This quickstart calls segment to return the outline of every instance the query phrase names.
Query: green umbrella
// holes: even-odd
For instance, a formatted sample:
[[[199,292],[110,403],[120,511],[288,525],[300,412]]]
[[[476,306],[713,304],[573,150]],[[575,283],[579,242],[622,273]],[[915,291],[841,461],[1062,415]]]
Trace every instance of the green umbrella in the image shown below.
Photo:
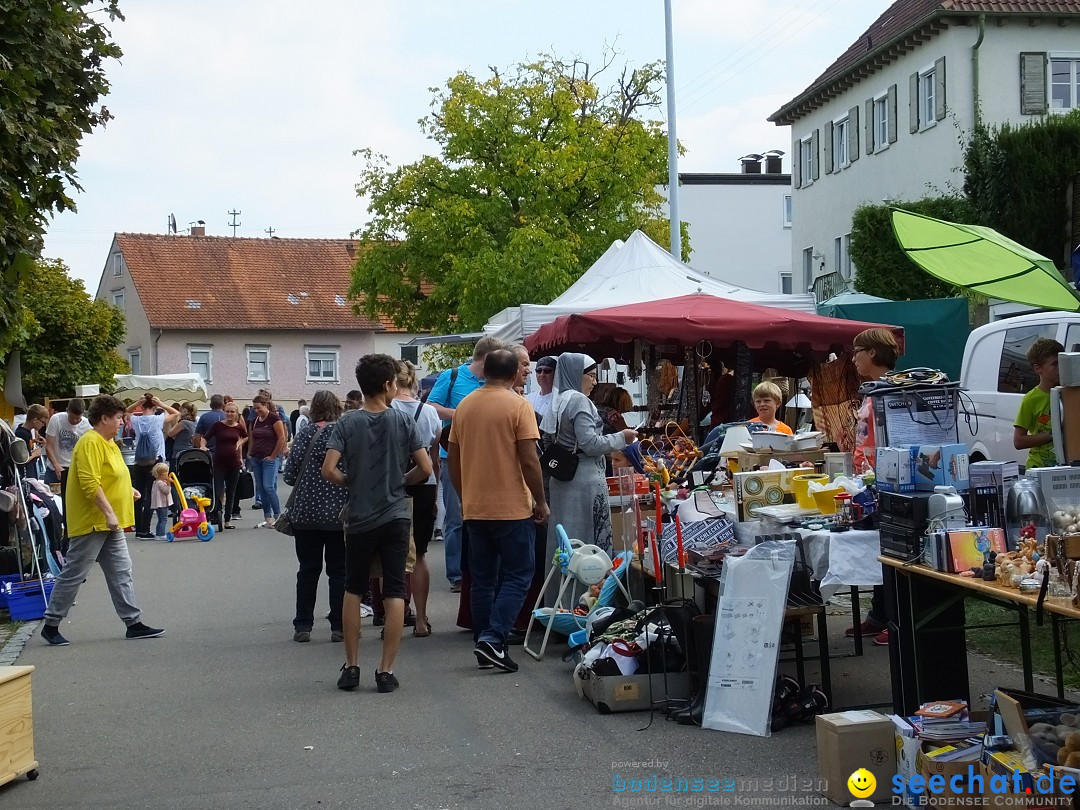
[[[892,212],[892,226],[900,246],[914,262],[933,276],[949,283],[975,291],[990,297],[1055,310],[1080,311],[1080,299],[1051,261],[1016,242],[987,227],[953,223],[895,208]]]

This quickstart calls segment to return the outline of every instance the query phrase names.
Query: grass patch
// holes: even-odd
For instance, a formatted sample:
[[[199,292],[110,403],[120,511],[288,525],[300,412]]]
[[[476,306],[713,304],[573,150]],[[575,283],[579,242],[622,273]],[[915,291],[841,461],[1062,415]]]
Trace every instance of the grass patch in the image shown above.
[[[1002,622],[1012,622],[1013,626],[967,631],[967,643],[969,648],[998,660],[1022,666],[1019,627],[1015,624],[1018,614],[1012,610],[969,598],[965,603],[967,624],[986,624]],[[1054,679],[1054,653],[1051,621],[1047,613],[1043,627],[1035,625],[1032,609],[1029,624],[1033,671]],[[1080,669],[1065,657],[1063,661],[1063,678],[1066,689],[1080,689]],[[1080,654],[1080,628],[1074,623],[1062,623],[1061,628],[1062,639],[1067,638],[1072,650]]]

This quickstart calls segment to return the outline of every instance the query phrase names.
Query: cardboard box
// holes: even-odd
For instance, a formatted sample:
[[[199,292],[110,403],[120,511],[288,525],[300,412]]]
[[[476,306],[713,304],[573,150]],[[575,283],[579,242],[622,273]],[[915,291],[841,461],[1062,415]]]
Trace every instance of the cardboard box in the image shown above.
[[[796,473],[805,471],[792,469],[782,470],[735,473],[733,477],[737,509],[737,517],[740,522],[755,519],[757,509],[763,506],[774,506],[795,501],[793,479]]]
[[[773,460],[778,460],[785,464],[800,464],[804,462],[824,462],[825,456],[825,450],[819,449],[791,451],[739,451],[736,455],[740,471],[755,471],[761,466],[767,465]],[[812,470],[803,470],[800,472],[807,472]]]
[[[966,492],[970,486],[969,471],[969,450],[967,444],[958,443],[943,445],[921,445],[918,449],[918,456],[916,460],[914,478],[916,490],[933,492],[936,486],[952,486],[959,492]]]
[[[690,685],[688,672],[672,673],[637,674],[629,676],[602,676],[589,672],[582,682],[583,693],[601,714],[632,711],[649,710],[653,701],[662,702],[666,699],[683,700],[688,697]]]
[[[1039,468],[1032,471],[1038,481],[1047,510],[1051,514],[1056,511],[1064,509],[1075,509],[1080,506],[1080,467],[1062,466]]]
[[[902,778],[905,788],[900,797],[905,807],[922,808],[927,806],[928,799],[925,793],[915,794],[910,790],[911,778],[916,775],[916,759],[921,749],[921,741],[916,735],[916,730],[906,719],[897,715],[888,715],[893,724],[897,768],[896,773]]]
[[[1053,429],[1055,436],[1055,453],[1060,464],[1072,464],[1080,461],[1080,388],[1072,387],[1053,388],[1052,395],[1052,406],[1056,404],[1057,415],[1052,413]]]
[[[879,447],[896,446],[950,444],[958,441],[957,418],[958,390],[954,387],[937,386],[924,388],[911,388],[885,393],[871,394],[876,442]]]
[[[971,805],[972,793],[954,793],[949,786],[950,779],[955,776],[961,776],[966,786],[970,767],[974,769],[974,773],[979,773],[980,767],[979,761],[955,761],[941,762],[927,756],[927,751],[940,746],[940,743],[927,743],[919,750],[916,756],[915,773],[923,779],[921,792],[915,795],[916,799],[920,798],[926,802],[925,806],[942,810],[953,810]],[[944,789],[937,793],[932,792],[928,787],[931,777],[940,777],[944,779]]]
[[[903,447],[890,447],[886,446],[876,448],[876,462],[875,467],[876,485],[879,490],[890,492],[910,492],[915,490],[915,473],[919,452],[919,446]]]
[[[890,802],[893,796],[891,779],[896,772],[896,754],[893,722],[887,717],[875,711],[863,710],[820,715],[816,719],[816,733],[819,773],[826,786],[823,795],[837,804],[847,807],[854,799],[847,787],[847,782],[852,773],[861,768],[865,768],[874,774],[877,784],[875,792],[868,799],[875,802]]]
[[[996,487],[1004,503],[1004,498],[1011,486],[1019,477],[1019,466],[1016,460],[1010,461],[982,461],[974,462],[969,465],[969,478],[971,487]]]

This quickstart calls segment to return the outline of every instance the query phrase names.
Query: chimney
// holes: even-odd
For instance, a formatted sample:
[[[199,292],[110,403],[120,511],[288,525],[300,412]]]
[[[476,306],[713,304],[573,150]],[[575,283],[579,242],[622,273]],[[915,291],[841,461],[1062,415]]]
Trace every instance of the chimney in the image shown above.
[[[782,174],[782,160],[784,152],[780,150],[771,150],[765,154],[765,174]]]
[[[192,226],[190,230],[190,235],[197,237],[203,237],[206,235],[206,231],[205,226]]]
[[[763,155],[754,154],[750,154],[740,158],[742,167],[741,174],[761,174],[761,165],[760,161],[763,159]]]

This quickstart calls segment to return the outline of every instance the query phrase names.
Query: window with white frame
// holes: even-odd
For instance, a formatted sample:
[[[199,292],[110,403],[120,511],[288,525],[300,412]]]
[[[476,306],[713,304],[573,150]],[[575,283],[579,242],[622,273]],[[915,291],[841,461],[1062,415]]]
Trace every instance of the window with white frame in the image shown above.
[[[801,140],[800,157],[800,173],[802,186],[808,186],[814,182],[814,170],[813,137],[808,137]]]
[[[789,271],[781,271],[779,274],[779,292],[782,294],[792,294],[793,290],[793,274]]]
[[[111,299],[112,305],[118,309],[123,310],[125,305],[124,293],[123,289],[111,291]]]
[[[1050,103],[1051,110],[1055,112],[1069,111],[1080,107],[1080,54],[1050,54],[1049,63]]]
[[[783,202],[783,228],[788,229],[792,228],[792,195],[784,195]]]
[[[305,348],[307,367],[307,381],[314,382],[338,382],[339,347],[330,347],[312,346]]]
[[[197,374],[207,383],[212,382],[212,346],[206,345],[189,345],[187,346],[189,372]]]
[[[844,279],[850,279],[852,268],[850,257],[850,233],[834,238],[834,268]]]
[[[846,116],[833,122],[832,143],[832,149],[833,171],[837,171],[850,165],[848,147],[849,129],[850,125],[849,118]]]
[[[270,382],[269,369],[269,346],[246,346],[247,366],[247,382]]]
[[[890,125],[889,116],[890,115],[888,94],[883,94],[874,98],[873,103],[873,115],[874,151],[878,152],[888,148],[889,144],[889,129]]]
[[[802,254],[802,270],[803,280],[802,291],[808,291],[812,286],[814,279],[814,248],[811,246],[803,249]]]
[[[936,70],[933,66],[920,72],[918,79],[919,121],[920,129],[934,125],[937,119],[936,114],[937,107],[936,92]]]
[[[122,253],[118,252],[113,254],[112,258],[113,266],[113,277],[121,277],[123,273],[123,260]]]
[[[127,353],[131,374],[136,375],[141,374],[141,348],[134,348],[132,349],[128,349]]]

